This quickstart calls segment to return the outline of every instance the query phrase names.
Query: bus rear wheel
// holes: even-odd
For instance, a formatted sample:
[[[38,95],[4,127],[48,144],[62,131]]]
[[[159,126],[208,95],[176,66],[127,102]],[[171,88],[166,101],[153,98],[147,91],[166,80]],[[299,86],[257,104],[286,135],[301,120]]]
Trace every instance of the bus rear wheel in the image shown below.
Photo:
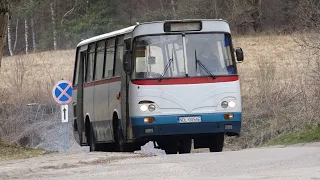
[[[90,126],[89,132],[88,133],[90,134],[87,134],[87,140],[89,147],[90,152],[97,151],[105,151],[105,149],[103,145],[104,144],[97,144],[95,138],[92,125],[90,123],[89,127]]]
[[[221,152],[223,150],[224,144],[224,133],[218,133],[214,135],[213,135],[211,140],[212,142],[209,147],[210,152]]]

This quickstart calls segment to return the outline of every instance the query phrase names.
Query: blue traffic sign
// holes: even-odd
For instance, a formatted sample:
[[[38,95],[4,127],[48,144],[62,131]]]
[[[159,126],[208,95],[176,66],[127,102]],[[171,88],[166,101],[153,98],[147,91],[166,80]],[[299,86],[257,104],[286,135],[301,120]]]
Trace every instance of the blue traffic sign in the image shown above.
[[[63,81],[59,81],[54,87],[52,92],[54,100],[59,104],[69,104],[72,100],[72,85],[69,81],[61,80]]]

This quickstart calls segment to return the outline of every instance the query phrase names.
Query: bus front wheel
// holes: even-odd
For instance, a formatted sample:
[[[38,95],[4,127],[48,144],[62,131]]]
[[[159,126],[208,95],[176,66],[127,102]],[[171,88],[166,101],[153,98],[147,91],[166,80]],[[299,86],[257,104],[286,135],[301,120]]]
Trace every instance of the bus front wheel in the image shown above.
[[[115,128],[115,136],[114,138],[116,142],[115,144],[116,148],[115,147],[116,151],[117,152],[123,152],[124,150],[124,138],[122,130],[121,125],[118,121]],[[119,121],[118,119],[115,120]]]
[[[190,139],[184,139],[179,141],[179,145],[178,150],[179,154],[184,154],[189,153],[191,152],[192,140]]]
[[[178,150],[176,146],[174,145],[170,145],[172,146],[169,146],[164,149],[166,154],[177,154]]]
[[[209,148],[210,152],[221,152],[223,150],[224,144],[224,133],[220,133],[213,135]]]

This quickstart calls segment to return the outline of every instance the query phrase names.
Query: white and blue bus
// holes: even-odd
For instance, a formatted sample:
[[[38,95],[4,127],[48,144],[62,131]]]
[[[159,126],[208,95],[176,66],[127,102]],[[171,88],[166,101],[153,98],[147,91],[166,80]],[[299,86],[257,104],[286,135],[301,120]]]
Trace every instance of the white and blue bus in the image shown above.
[[[243,62],[243,53],[241,48],[233,49],[229,23],[223,20],[207,19],[205,20],[182,20],[160,21],[142,23],[85,40],[77,45],[73,84],[73,112],[74,116],[73,129],[75,138],[81,146],[90,146],[90,151],[105,151],[132,152],[149,142],[154,142],[155,147],[164,150],[167,154],[190,153],[193,141],[193,148],[209,148],[211,152],[219,152],[223,150],[225,136],[239,136],[241,131],[242,112],[239,77],[236,62]]]

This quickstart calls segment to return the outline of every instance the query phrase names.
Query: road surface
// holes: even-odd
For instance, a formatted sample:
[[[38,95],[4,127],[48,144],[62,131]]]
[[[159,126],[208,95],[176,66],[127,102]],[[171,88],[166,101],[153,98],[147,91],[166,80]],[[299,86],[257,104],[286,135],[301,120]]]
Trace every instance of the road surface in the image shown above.
[[[40,157],[23,160],[0,162],[0,180],[18,179],[29,180],[41,180],[109,180],[113,179],[122,180],[151,180],[156,179],[177,180],[181,179],[186,180],[190,180],[201,179],[199,180],[229,179],[236,180],[255,179],[308,180],[320,180],[320,143],[314,143],[300,146],[252,149],[248,149],[239,151],[229,151],[218,153],[199,153],[175,155],[166,155],[162,154],[154,155],[148,155],[137,153],[133,154],[105,153],[84,153],[86,152],[50,154]]]

